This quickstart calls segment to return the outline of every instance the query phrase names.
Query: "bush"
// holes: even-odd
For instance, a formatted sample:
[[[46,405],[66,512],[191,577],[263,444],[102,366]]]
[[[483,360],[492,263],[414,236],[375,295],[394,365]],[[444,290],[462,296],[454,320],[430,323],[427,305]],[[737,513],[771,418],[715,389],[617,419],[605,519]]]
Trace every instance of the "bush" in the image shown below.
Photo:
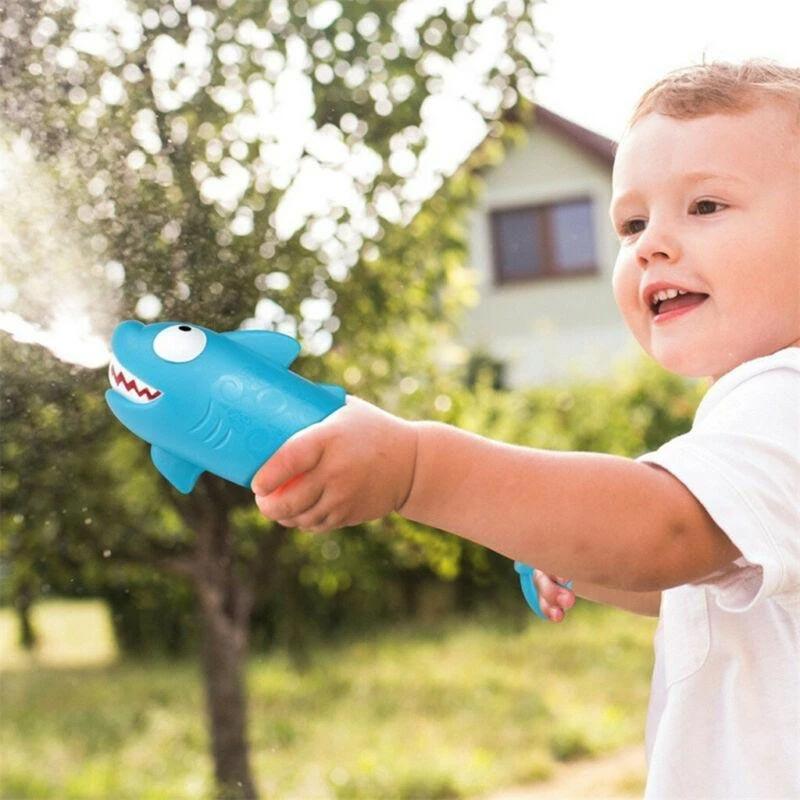
[[[159,571],[145,559],[136,564],[137,548],[157,536],[165,546],[189,547],[193,535],[164,500],[160,478],[153,471],[144,445],[112,427],[112,440],[84,435],[80,449],[61,424],[44,428],[25,426],[25,435],[43,438],[36,451],[60,452],[58,486],[71,485],[62,472],[91,484],[79,475],[97,451],[110,461],[102,470],[109,486],[91,487],[97,494],[70,492],[56,502],[67,515],[50,515],[36,536],[14,504],[27,502],[8,480],[3,491],[7,504],[3,564],[7,572],[5,603],[33,587],[33,597],[47,593],[102,597],[109,602],[120,648],[130,653],[164,651],[175,654],[195,646],[197,626],[192,588],[188,581]],[[301,531],[288,531],[276,551],[278,567],[256,596],[252,617],[252,646],[258,650],[281,644],[301,656],[312,640],[352,632],[356,634],[405,618],[429,618],[488,606],[521,625],[529,613],[519,597],[517,580],[509,559],[460,538],[446,535],[396,515],[322,536]],[[620,365],[610,379],[510,391],[499,386],[497,364],[472,360],[461,374],[437,374],[429,368],[413,392],[369,400],[407,419],[433,419],[507,443],[553,450],[590,451],[635,457],[689,429],[704,387],[700,382],[682,380],[645,359]],[[251,504],[237,507],[230,520],[245,570],[262,537],[280,535]],[[30,364],[20,371],[20,385],[9,396],[21,402],[32,373]],[[24,459],[17,471],[36,487],[39,474]],[[55,500],[46,486],[39,501],[49,509]],[[54,459],[43,459],[43,475],[49,475]],[[94,540],[92,530],[103,530],[102,545]],[[129,561],[117,558],[118,549],[130,553]],[[40,372],[50,374],[54,366],[48,362]],[[126,474],[124,485],[111,481]],[[16,439],[6,436],[6,451]],[[83,411],[77,418],[95,418]]]
[[[517,581],[509,559],[471,543],[395,516],[325,536],[296,532],[286,559],[294,600],[286,593],[261,600],[254,618],[256,641],[270,642],[280,618],[284,626],[293,601],[302,620],[294,634],[303,637],[340,633],[344,628],[360,631],[405,617],[473,610],[480,606],[493,606],[505,616],[525,621],[528,611],[519,598]],[[471,365],[464,375],[438,379],[436,384],[399,399],[391,411],[409,419],[433,419],[507,443],[554,450],[600,452],[633,458],[690,429],[696,407],[705,389],[702,382],[686,380],[669,373],[651,361],[643,359],[619,365],[610,379],[512,391],[497,387],[494,366],[476,376]]]

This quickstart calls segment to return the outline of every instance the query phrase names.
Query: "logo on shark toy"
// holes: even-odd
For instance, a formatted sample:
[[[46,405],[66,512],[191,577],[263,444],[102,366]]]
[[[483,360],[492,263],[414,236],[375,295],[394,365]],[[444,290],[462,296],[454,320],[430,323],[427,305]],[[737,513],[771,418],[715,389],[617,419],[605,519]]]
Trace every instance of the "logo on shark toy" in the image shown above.
[[[130,431],[151,444],[151,460],[166,479],[182,493],[189,493],[204,470],[248,488],[256,471],[292,434],[321,420],[345,404],[346,391],[340,386],[314,383],[288,370],[301,348],[294,338],[271,331],[247,330],[219,333],[197,325],[169,322],[145,325],[137,321],[124,321],[115,328],[111,344],[113,353],[108,374],[112,388],[104,394],[111,411]]]

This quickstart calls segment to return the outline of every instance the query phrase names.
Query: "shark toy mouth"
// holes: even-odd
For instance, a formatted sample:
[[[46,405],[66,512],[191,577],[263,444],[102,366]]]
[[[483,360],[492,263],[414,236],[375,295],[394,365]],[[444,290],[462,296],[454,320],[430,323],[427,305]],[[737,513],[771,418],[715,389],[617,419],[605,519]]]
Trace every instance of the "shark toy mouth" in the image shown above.
[[[150,403],[162,395],[161,391],[151,386],[128,370],[124,369],[116,357],[112,354],[108,373],[110,384],[114,390],[133,402],[141,404]]]

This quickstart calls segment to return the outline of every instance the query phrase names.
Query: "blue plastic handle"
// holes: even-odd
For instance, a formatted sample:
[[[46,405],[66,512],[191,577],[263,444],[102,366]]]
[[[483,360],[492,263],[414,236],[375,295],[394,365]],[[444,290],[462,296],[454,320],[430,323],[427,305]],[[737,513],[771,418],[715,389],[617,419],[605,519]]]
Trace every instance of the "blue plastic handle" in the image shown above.
[[[533,580],[535,568],[519,561],[514,561],[515,571],[519,574],[521,590],[528,605],[540,619],[546,619],[540,607],[539,596]],[[558,583],[558,585],[571,590],[574,582],[571,580],[563,584]]]

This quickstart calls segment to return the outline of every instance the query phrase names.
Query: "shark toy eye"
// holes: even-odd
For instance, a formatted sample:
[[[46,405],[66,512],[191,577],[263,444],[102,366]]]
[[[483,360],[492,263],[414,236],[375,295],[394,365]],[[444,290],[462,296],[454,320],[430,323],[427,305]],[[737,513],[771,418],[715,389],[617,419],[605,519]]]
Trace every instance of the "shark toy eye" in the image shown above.
[[[202,353],[206,345],[206,337],[203,331],[188,325],[175,325],[167,328],[158,333],[153,341],[153,349],[158,356],[167,361],[181,363],[191,361]]]

